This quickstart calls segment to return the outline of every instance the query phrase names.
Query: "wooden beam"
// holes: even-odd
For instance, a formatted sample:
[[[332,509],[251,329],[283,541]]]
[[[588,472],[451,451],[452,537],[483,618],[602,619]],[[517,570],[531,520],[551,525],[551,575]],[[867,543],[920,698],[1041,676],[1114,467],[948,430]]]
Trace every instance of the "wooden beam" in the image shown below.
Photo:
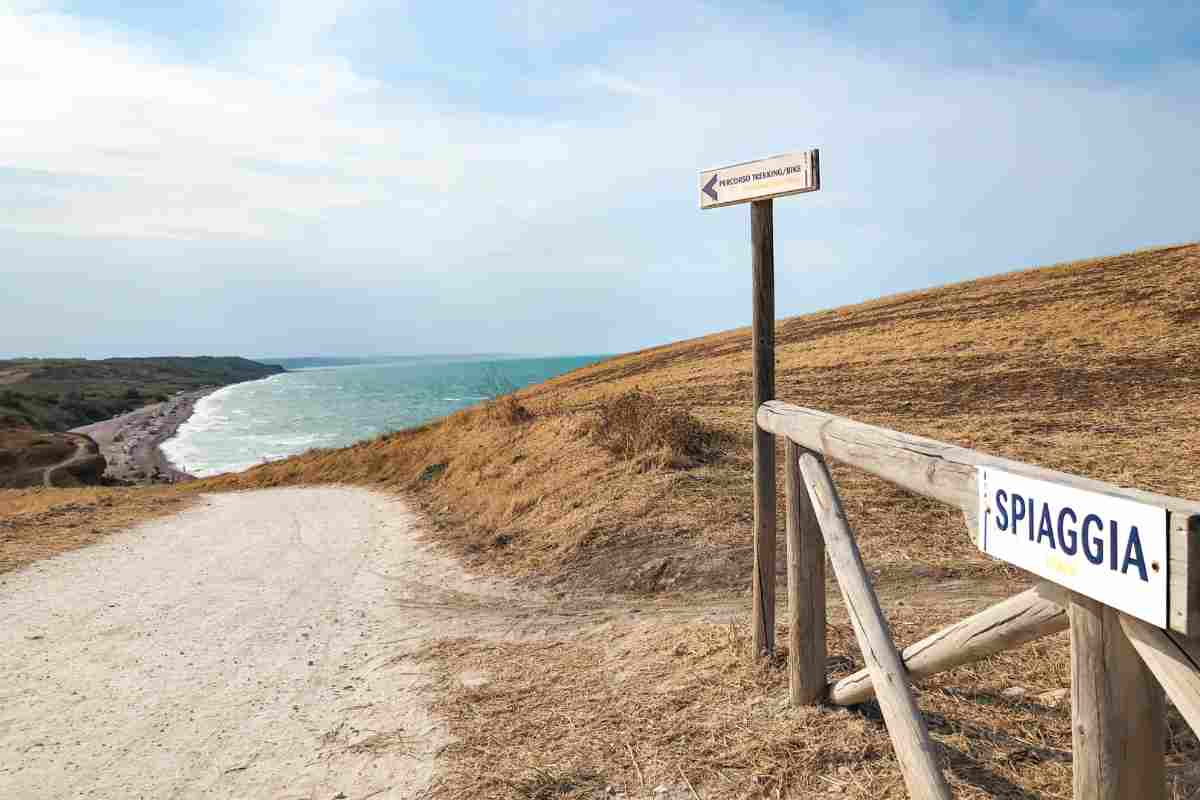
[[[1032,588],[992,606],[968,618],[941,630],[904,649],[902,657],[909,679],[915,681],[1067,629],[1068,625],[1068,594],[1051,582],[1040,582]],[[869,669],[862,669],[830,686],[829,702],[842,706],[862,703],[875,694]]]
[[[1190,657],[1173,636],[1140,620],[1121,614],[1120,623],[1131,644],[1152,674],[1156,677],[1168,696],[1195,732],[1200,733],[1200,663]]]
[[[1186,636],[1200,636],[1200,513],[1193,514],[1183,510],[1170,512],[1168,520],[1168,624],[1171,629]]]
[[[754,424],[754,527],[753,644],[756,655],[774,652],[775,600],[776,497],[775,441],[772,435]],[[775,382],[774,323],[775,304],[774,294],[773,211],[772,199],[751,202],[751,221],[753,272],[753,330],[752,349],[755,416],[762,403],[774,399]]]
[[[825,550],[819,525],[808,493],[803,485],[799,467],[801,449],[791,441],[785,441],[785,478],[789,639],[788,656],[789,694],[791,705],[796,706],[816,703],[823,698],[826,688],[826,629]]]
[[[1170,515],[1168,620],[1171,630],[1190,636],[1200,636],[1200,522],[1200,502],[1141,491],[984,454],[923,437],[914,436],[774,400],[759,408],[757,420],[760,427],[828,458],[853,465],[915,493],[961,508],[967,516],[969,529],[978,514],[976,466],[989,466],[1009,472],[1094,492],[1156,505],[1167,509]]]
[[[1119,612],[1082,595],[1073,594],[1070,603],[1074,788],[1074,800],[1166,800],[1165,752],[1164,695],[1124,632]]]
[[[878,694],[880,707],[898,758],[909,796],[920,799],[950,800],[950,791],[938,766],[928,731],[914,698],[899,654],[896,649],[835,489],[824,463],[811,453],[804,453],[799,460],[799,466],[824,538],[860,648]]]
[[[1166,632],[1171,639],[1193,663],[1200,665],[1200,640],[1192,637],[1186,637],[1174,632]]]

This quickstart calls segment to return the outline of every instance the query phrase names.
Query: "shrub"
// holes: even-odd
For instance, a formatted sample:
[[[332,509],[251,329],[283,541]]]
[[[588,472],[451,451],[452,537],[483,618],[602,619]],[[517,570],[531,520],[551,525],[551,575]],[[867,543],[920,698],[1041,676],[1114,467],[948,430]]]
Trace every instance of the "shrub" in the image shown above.
[[[592,437],[595,442],[618,457],[637,461],[644,469],[652,466],[686,468],[711,459],[717,434],[689,413],[664,407],[654,395],[635,389],[602,403],[598,411],[598,418],[592,429]]]
[[[535,415],[519,402],[510,394],[495,399],[489,403],[489,412],[492,418],[509,425],[515,425],[531,421]]]
[[[431,481],[445,472],[448,465],[444,462],[427,465],[418,477],[419,481]]]

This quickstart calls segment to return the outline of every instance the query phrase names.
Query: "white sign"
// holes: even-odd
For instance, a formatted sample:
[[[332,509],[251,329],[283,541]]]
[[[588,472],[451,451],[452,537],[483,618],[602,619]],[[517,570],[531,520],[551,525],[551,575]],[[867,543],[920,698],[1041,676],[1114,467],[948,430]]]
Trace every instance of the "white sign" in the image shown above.
[[[980,547],[984,552],[1164,629],[1167,625],[1168,589],[1167,510],[1127,499],[1020,476],[989,467],[977,467]]]
[[[700,175],[700,209],[720,207],[744,202],[820,190],[819,151],[815,149],[794,154],[782,155],[760,160],[702,171]]]

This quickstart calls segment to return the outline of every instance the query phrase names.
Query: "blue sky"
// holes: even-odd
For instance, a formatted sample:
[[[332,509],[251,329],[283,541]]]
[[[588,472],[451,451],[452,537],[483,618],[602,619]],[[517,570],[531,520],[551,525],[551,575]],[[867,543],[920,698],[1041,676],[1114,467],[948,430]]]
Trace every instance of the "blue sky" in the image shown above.
[[[774,2],[728,4],[535,2],[488,5],[369,2],[200,4],[0,2],[0,355],[223,353],[263,355],[447,352],[617,352],[746,324],[749,318],[748,208],[696,210],[698,169],[809,147],[821,148],[823,191],[776,202],[777,298],[780,317],[896,292],[1040,264],[1200,239],[1195,197],[1200,178],[1200,12],[1183,4],[1014,3],[863,6]]]

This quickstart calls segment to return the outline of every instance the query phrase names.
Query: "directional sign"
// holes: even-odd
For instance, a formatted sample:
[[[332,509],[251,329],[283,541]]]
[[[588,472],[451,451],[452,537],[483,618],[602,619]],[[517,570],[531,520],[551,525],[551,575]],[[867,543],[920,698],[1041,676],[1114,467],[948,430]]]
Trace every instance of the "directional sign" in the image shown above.
[[[819,151],[815,149],[792,154],[776,156],[770,158],[702,171],[700,175],[700,209],[715,208],[739,203],[820,190]]]
[[[1162,508],[1123,498],[1016,475],[989,467],[977,468],[979,499],[979,545],[985,552],[1098,601],[1163,628],[1167,626],[1168,588],[1167,511]]]

